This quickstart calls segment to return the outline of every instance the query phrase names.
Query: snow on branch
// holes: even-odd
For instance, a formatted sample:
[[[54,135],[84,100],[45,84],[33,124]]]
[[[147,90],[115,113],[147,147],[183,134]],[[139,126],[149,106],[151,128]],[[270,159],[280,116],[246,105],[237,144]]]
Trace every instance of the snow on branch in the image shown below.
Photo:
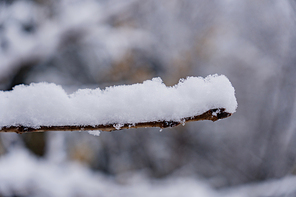
[[[188,121],[207,120],[215,121],[229,116],[236,111],[237,105],[234,89],[229,80],[223,75],[211,75],[205,78],[199,77],[189,77],[186,79],[181,79],[177,85],[171,87],[167,87],[160,78],[154,78],[138,84],[108,87],[103,90],[99,89],[81,89],[69,95],[58,85],[46,83],[34,83],[28,86],[22,85],[17,86],[11,91],[0,91],[0,132],[16,132],[20,133],[59,130],[97,130],[108,131],[132,128],[147,127],[158,127],[163,128],[176,126],[184,123]]]

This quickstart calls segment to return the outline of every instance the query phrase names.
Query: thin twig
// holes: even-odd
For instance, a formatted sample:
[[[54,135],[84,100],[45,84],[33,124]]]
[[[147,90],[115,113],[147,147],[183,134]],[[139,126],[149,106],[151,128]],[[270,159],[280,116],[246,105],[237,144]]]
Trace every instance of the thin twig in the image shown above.
[[[66,131],[89,130],[94,130],[107,131],[109,132],[114,130],[118,130],[134,128],[140,128],[157,127],[164,128],[173,127],[177,126],[186,122],[194,121],[207,120],[216,121],[220,119],[227,118],[233,114],[226,112],[224,108],[218,108],[216,109],[212,109],[200,115],[197,115],[193,117],[189,117],[183,118],[180,122],[172,121],[161,121],[143,122],[131,124],[130,123],[122,124],[117,124],[117,123],[105,125],[97,125],[93,126],[87,125],[76,125],[54,126],[41,126],[37,128],[28,127],[20,125],[18,126],[6,126],[1,128],[0,132],[12,132],[21,133],[34,132],[57,131]]]

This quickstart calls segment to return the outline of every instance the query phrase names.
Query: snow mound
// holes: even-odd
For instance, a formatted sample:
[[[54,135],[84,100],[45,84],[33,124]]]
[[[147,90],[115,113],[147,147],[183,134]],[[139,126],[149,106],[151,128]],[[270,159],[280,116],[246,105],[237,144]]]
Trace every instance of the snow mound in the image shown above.
[[[160,78],[155,78],[137,84],[108,87],[104,89],[81,89],[72,94],[68,95],[61,86],[50,83],[34,83],[28,86],[22,85],[15,86],[12,91],[0,91],[0,128],[6,126],[23,126],[37,128],[41,126],[89,125],[110,124],[115,124],[147,122],[162,120],[166,120],[181,121],[182,118],[195,116],[204,113],[210,109],[221,108],[225,108],[226,112],[233,113],[236,111],[237,103],[235,96],[235,91],[229,80],[223,75],[211,75],[205,78],[199,77],[189,77],[182,79],[176,86],[167,87]]]

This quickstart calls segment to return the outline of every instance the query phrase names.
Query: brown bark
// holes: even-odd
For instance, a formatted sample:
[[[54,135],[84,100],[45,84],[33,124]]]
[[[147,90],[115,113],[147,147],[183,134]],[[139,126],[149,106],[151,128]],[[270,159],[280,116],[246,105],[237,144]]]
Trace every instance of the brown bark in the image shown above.
[[[132,124],[128,123],[121,125],[120,124],[120,128],[116,126],[118,124],[98,125],[93,126],[87,125],[76,125],[54,126],[41,126],[37,128],[28,127],[20,125],[18,126],[6,126],[1,128],[0,132],[13,132],[20,133],[33,132],[56,131],[67,131],[88,130],[92,130],[109,131],[126,129],[133,128],[140,128],[157,127],[164,128],[173,127],[177,126],[186,122],[194,121],[207,120],[218,121],[216,120],[222,119],[228,117],[232,115],[231,113],[225,112],[225,108],[220,108],[218,109],[212,109],[200,115],[197,115],[193,117],[187,117],[183,118],[181,122],[171,121],[161,121],[143,122]]]

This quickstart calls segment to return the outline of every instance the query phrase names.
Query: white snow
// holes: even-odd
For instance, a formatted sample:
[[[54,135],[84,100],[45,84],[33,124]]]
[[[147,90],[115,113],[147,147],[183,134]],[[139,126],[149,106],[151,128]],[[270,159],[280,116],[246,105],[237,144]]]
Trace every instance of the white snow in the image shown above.
[[[0,42],[5,41],[9,47],[0,47],[0,81],[11,80],[16,70],[23,66],[28,62],[41,62],[50,58],[58,51],[60,46],[65,46],[65,39],[70,35],[74,34],[82,45],[89,47],[96,55],[100,59],[107,54],[114,61],[121,59],[125,52],[134,47],[141,48],[150,46],[152,41],[152,36],[148,33],[142,30],[133,28],[111,27],[106,21],[115,14],[117,14],[127,9],[134,1],[130,1],[107,3],[99,2],[95,0],[89,0],[85,1],[55,1],[55,13],[50,18],[46,6],[40,6],[29,1],[17,1],[10,4],[0,4],[0,24],[4,27],[0,34]],[[92,63],[84,65],[94,73],[98,73],[102,66]],[[23,24],[32,24],[34,28],[33,33],[27,33],[22,30]],[[86,60],[92,62],[91,58]],[[81,49],[80,53],[85,53]]]
[[[66,162],[61,164],[52,163],[44,159],[38,159],[24,150],[19,149],[15,149],[9,153],[0,158],[0,195],[7,196],[50,196],[63,197],[82,196],[91,197],[96,196],[109,197],[128,196],[132,197],[136,196],[147,197],[175,197],[184,196],[193,197],[197,196],[210,197],[217,197],[217,193],[208,185],[196,179],[182,178],[171,179],[162,181],[158,181],[154,184],[144,177],[137,177],[133,176],[125,177],[126,182],[123,186],[110,178],[106,177],[101,174],[90,171],[86,166],[79,165],[75,163]]]
[[[100,131],[96,130],[89,130],[88,133],[94,136],[99,136],[100,135]]]
[[[211,75],[205,78],[199,77],[190,77],[183,79],[176,85],[171,87],[167,87],[160,78],[154,78],[138,84],[108,87],[104,89],[81,89],[72,94],[68,95],[61,86],[50,83],[34,83],[28,86],[22,85],[14,87],[12,91],[0,91],[0,128],[4,126],[17,126],[19,125],[36,128],[40,126],[85,125],[114,124],[117,129],[124,123],[132,123],[165,120],[181,121],[182,118],[198,115],[210,109],[219,108],[225,108],[227,112],[234,113],[237,107],[237,102],[235,96],[235,91],[229,80],[223,75]]]
[[[236,197],[259,196],[295,196],[296,189],[296,176],[289,176],[276,180],[271,180],[259,183],[249,184],[216,190],[205,182],[196,178],[190,178],[172,177],[156,181],[150,180],[139,172],[135,174],[129,172],[125,175],[121,175],[114,180],[110,177],[103,176],[102,174],[93,172],[86,167],[73,162],[65,162],[58,164],[45,159],[38,159],[24,150],[16,148],[12,150],[7,154],[0,157],[0,195],[7,196],[56,196],[60,197],[81,196],[100,196],[105,197],[126,196],[135,197],[133,196],[150,197],[181,197],[179,196],[194,197],[198,196],[207,197]]]

